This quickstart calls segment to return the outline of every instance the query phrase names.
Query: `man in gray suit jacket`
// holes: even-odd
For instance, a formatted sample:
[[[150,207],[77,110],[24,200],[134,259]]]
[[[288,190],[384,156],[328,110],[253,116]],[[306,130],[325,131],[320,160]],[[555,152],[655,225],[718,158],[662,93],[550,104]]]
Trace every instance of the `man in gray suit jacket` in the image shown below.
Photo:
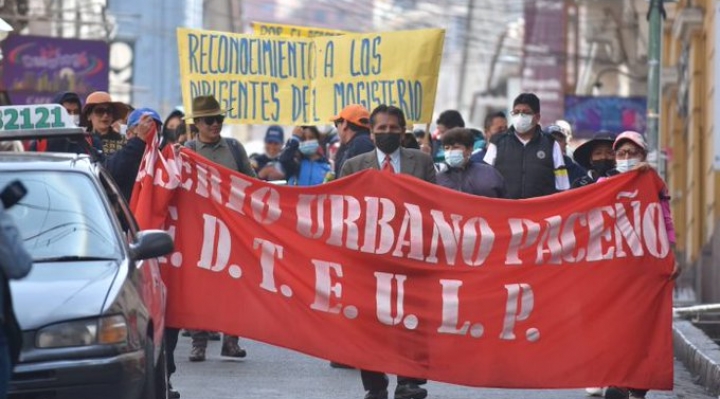
[[[428,155],[418,150],[400,147],[400,143],[405,130],[405,119],[402,110],[393,106],[380,105],[372,112],[371,120],[372,137],[377,147],[375,151],[368,152],[351,158],[342,166],[340,178],[367,169],[375,169],[410,175],[431,183],[436,183],[436,174],[433,161]]]
[[[436,183],[436,174],[432,158],[419,150],[401,148],[400,143],[406,129],[406,121],[402,110],[393,106],[379,105],[370,116],[371,134],[376,146],[376,150],[356,156],[346,161],[342,167],[340,177],[347,176],[366,169],[376,169],[392,173],[400,173],[410,175],[431,183]],[[364,399],[387,399],[389,381],[387,376],[381,372],[361,370],[361,376],[364,388],[367,392]],[[421,387],[427,380],[398,376],[394,399],[424,399],[427,395],[427,390]]]

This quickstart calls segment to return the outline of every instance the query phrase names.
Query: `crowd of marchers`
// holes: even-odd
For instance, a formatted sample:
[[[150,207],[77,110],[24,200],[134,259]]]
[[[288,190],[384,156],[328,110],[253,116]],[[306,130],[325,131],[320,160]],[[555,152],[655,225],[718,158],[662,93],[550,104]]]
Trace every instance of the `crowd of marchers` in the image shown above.
[[[277,124],[266,128],[263,153],[249,155],[240,141],[220,135],[227,112],[212,95],[193,98],[188,114],[176,110],[163,118],[154,110],[114,101],[107,92],[94,92],[82,100],[76,93],[63,92],[55,98],[87,133],[84,143],[66,138],[41,139],[28,142],[3,142],[2,150],[75,153],[91,153],[107,168],[129,201],[151,130],[160,131],[160,146],[183,146],[214,162],[254,178],[295,186],[314,186],[367,169],[376,169],[393,174],[404,174],[460,192],[485,197],[515,199],[535,198],[589,185],[632,170],[650,170],[647,160],[649,149],[643,134],[634,131],[616,132],[599,132],[570,152],[568,146],[572,133],[569,125],[563,121],[545,126],[541,125],[541,101],[534,93],[524,93],[515,98],[510,112],[488,114],[482,130],[467,128],[461,112],[450,110],[440,113],[433,132],[411,128],[401,108],[384,105],[369,110],[358,104],[349,105],[330,120],[331,129],[308,125],[298,126],[287,132]],[[208,340],[222,339],[221,356],[244,358],[248,353],[240,346],[238,337],[206,331],[186,331],[193,341],[189,361],[205,362]],[[387,399],[389,378],[380,370],[361,370],[365,399]],[[424,399],[428,394],[425,380],[398,375],[394,395],[395,399]],[[644,398],[647,391],[641,387],[588,388],[589,394],[615,398]],[[180,330],[169,328],[165,331],[169,375],[176,371],[174,356]],[[675,237],[667,190],[658,193],[670,242],[674,245]],[[2,246],[21,245],[15,240],[3,240]],[[170,397],[179,398],[181,393],[171,389]],[[332,367],[348,367],[332,362]]]

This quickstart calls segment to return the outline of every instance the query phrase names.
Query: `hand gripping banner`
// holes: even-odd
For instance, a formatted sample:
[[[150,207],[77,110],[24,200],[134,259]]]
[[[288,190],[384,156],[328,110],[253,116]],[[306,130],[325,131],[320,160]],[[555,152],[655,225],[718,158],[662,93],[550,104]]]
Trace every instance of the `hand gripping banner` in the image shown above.
[[[406,176],[368,171],[323,185],[304,188],[277,186],[239,175],[183,149],[177,159],[155,158],[156,169],[148,167],[138,196],[159,199],[134,210],[143,228],[162,218],[176,241],[176,252],[165,259],[162,275],[169,289],[167,323],[176,327],[222,331],[366,369],[472,386],[534,388],[565,388],[614,385],[671,390],[673,365],[671,338],[672,283],[669,278],[674,263],[658,195],[664,185],[654,172],[627,173],[587,187],[547,197],[520,201],[472,197]]]

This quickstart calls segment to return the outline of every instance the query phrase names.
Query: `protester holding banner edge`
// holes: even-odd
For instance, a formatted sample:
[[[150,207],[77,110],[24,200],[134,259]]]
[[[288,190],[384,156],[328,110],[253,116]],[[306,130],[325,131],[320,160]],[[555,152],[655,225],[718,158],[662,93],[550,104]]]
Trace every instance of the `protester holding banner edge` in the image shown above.
[[[652,169],[650,165],[646,162],[648,153],[648,147],[644,138],[640,133],[633,131],[626,131],[617,136],[614,142],[613,147],[615,155],[617,172],[623,173],[634,170],[639,170],[642,172]],[[670,208],[670,198],[666,187],[659,194],[659,200],[671,249],[671,253],[675,253],[676,236]],[[645,399],[648,389],[617,387],[608,387],[605,392],[605,398],[612,399],[628,398],[633,399]],[[670,278],[675,280],[682,271],[676,260]],[[600,178],[599,182],[606,178]]]

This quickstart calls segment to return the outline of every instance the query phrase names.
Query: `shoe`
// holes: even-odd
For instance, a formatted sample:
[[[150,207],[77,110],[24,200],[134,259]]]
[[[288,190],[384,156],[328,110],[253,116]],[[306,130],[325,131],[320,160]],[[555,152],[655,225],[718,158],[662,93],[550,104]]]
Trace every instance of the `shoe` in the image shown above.
[[[171,399],[180,399],[180,393],[177,391],[173,389],[172,385],[168,382],[168,398]]]
[[[354,369],[354,367],[345,364],[334,362],[330,362],[330,366],[333,368],[344,369]]]
[[[381,391],[368,391],[365,396],[364,399],[388,399],[388,392],[387,390],[383,390]]]
[[[208,340],[213,341],[220,341],[221,339],[222,338],[220,333],[218,332],[209,332],[208,335]]]
[[[198,346],[193,346],[189,357],[189,361],[194,362],[201,362],[206,360],[206,348]]]
[[[191,337],[191,333],[190,330],[184,329],[183,329],[181,333],[181,336],[186,337]]]
[[[247,353],[246,354],[246,350],[233,343],[228,344],[224,344],[221,351],[221,356],[227,357],[240,358],[245,358]]]
[[[628,399],[629,397],[629,392],[627,389],[619,387],[608,387],[605,392],[605,396],[604,394],[605,399]]]
[[[594,387],[592,388],[587,388],[585,389],[587,396],[596,397],[603,397],[604,395],[603,388],[600,388]]]
[[[395,392],[395,399],[425,399],[428,393],[426,389],[420,387],[416,384],[412,383],[397,385]]]

